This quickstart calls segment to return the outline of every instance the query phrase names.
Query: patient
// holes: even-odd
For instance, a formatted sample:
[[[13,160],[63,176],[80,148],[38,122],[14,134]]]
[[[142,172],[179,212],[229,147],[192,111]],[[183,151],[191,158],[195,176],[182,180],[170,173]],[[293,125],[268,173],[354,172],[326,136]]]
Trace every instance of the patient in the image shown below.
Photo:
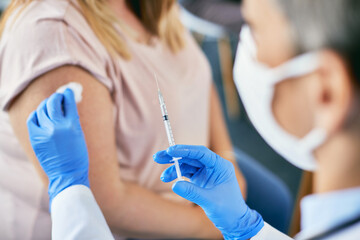
[[[45,0],[39,1],[13,0],[2,21],[0,47],[0,105],[3,110],[0,114],[0,212],[7,218],[0,218],[0,224],[6,231],[0,233],[2,239],[50,239],[51,227],[47,194],[47,178],[40,166],[30,145],[26,125],[26,118],[44,98],[48,97],[59,87],[69,82],[77,82],[83,85],[83,100],[78,106],[82,126],[88,147],[90,162],[90,184],[96,198],[114,234],[122,237],[151,238],[221,238],[221,234],[199,208],[172,195],[171,186],[160,182],[160,175],[164,168],[153,163],[151,154],[167,147],[168,144],[157,99],[156,85],[152,74],[156,72],[170,115],[176,143],[208,146],[214,151],[232,161],[232,156],[227,154],[232,148],[221,113],[219,101],[211,80],[211,71],[205,58],[188,32],[184,30],[178,18],[178,7],[175,0]],[[237,175],[244,194],[246,190],[242,176],[237,169]]]

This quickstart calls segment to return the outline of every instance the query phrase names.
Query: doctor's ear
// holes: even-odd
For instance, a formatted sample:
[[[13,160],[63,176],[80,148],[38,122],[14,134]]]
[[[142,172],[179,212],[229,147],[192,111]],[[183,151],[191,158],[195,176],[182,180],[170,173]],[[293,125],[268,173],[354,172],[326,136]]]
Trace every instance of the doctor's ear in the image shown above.
[[[331,50],[325,50],[320,53],[320,66],[318,72],[318,78],[314,86],[316,89],[316,101],[317,103],[315,107],[315,126],[322,128],[330,134],[338,131],[344,127],[350,114],[354,93],[354,86],[352,76],[344,58],[337,53]]]

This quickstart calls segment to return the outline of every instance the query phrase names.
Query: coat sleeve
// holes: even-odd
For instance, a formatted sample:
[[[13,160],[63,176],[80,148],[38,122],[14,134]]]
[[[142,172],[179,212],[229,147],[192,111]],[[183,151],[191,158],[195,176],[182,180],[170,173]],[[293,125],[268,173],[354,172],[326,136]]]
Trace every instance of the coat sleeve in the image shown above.
[[[79,240],[94,240],[96,239],[113,240],[114,238],[96,201],[91,191],[88,187],[81,185],[75,185],[64,190],[56,196],[53,200],[51,208],[52,226],[52,240],[70,240],[74,239]]]
[[[291,238],[288,236],[277,230],[271,226],[269,224],[265,223],[264,227],[259,231],[257,235],[251,238],[251,240],[293,240],[293,238]]]

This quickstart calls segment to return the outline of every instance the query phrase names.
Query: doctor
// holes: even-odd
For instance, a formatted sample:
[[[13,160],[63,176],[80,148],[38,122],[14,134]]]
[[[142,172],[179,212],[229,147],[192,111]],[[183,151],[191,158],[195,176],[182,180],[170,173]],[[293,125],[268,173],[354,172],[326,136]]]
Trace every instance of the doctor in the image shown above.
[[[290,162],[302,169],[315,171],[315,194],[304,198],[301,203],[302,217],[302,230],[296,239],[351,239],[360,239],[360,77],[360,2],[356,0],[244,0],[243,13],[247,23],[241,33],[234,71],[237,86],[251,121],[266,141]],[[29,116],[28,125],[31,143],[42,166],[49,177],[49,192],[53,223],[53,239],[112,239],[111,234],[89,188],[88,176],[88,159],[86,146],[78,117],[72,90],[67,90],[62,94],[55,94],[45,101]],[[226,239],[281,240],[290,239],[267,224],[257,212],[249,208],[244,201],[237,183],[232,164],[204,147],[178,145],[154,154],[154,160],[161,164],[169,164],[172,157],[181,157],[181,171],[191,182],[177,181],[173,186],[174,192],[202,207],[207,215],[221,231]],[[165,183],[176,179],[175,167],[171,166],[161,176]]]

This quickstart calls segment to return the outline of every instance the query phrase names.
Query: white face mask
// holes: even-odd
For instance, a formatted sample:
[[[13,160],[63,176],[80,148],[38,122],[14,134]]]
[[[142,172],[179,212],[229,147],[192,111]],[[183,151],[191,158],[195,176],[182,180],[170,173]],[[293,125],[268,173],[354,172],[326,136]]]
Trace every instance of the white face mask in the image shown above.
[[[234,79],[248,115],[254,126],[267,143],[276,151],[291,163],[302,169],[310,171],[314,171],[317,166],[313,151],[325,142],[327,134],[323,129],[314,129],[309,133],[304,138],[300,139],[286,132],[277,122],[272,111],[272,105],[275,85],[280,82],[290,78],[303,76],[313,72],[318,68],[318,55],[314,53],[305,54],[295,58],[275,68],[270,68],[260,63],[256,59],[256,44],[252,37],[250,27],[244,26],[241,34],[234,69]]]

